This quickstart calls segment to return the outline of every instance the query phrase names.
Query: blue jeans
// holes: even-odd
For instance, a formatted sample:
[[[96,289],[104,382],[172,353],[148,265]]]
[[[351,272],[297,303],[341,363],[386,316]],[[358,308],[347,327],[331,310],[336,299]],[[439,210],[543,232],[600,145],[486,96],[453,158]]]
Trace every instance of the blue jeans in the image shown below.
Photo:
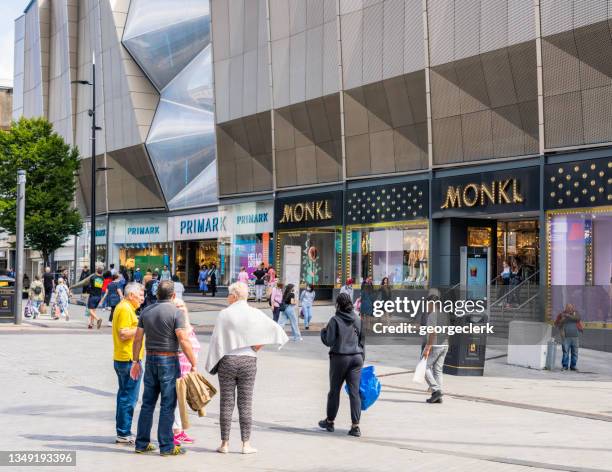
[[[291,325],[293,339],[296,341],[301,338],[301,334],[299,330],[298,322],[297,318],[295,314],[295,310],[294,305],[287,304],[284,311],[281,311],[278,322],[278,323],[283,329],[288,319]]]
[[[144,376],[144,389],[141,408],[138,423],[136,442],[135,446],[137,450],[144,450],[150,442],[150,434],[152,426],[154,412],[158,397],[161,393],[160,411],[158,427],[158,440],[160,452],[171,452],[174,447],[174,438],[172,427],[174,420],[174,412],[177,404],[176,387],[176,381],[180,376],[180,370],[178,356],[165,356],[147,355]]]
[[[136,381],[130,378],[131,361],[114,361],[114,368],[117,375],[118,383],[119,387],[117,392],[116,407],[116,432],[117,436],[127,437],[131,435],[131,429],[134,409],[137,402],[139,393],[142,376]]]
[[[310,304],[303,304],[302,307],[303,312],[304,316],[304,325],[305,327],[309,327],[310,322],[312,318],[312,305]]]
[[[579,337],[567,337],[562,339],[562,364],[563,368],[568,368],[568,366],[572,368],[576,368],[578,357],[579,341]],[[571,363],[570,360],[570,352],[571,354]]]

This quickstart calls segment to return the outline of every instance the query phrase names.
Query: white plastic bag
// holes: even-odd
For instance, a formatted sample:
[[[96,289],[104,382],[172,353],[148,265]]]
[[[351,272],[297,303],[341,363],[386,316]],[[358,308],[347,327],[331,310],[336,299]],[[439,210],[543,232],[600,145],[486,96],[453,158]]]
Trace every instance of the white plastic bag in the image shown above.
[[[413,377],[413,381],[417,383],[424,384],[425,382],[425,374],[426,370],[427,360],[424,356],[423,358],[421,358],[415,369],[414,375]]]

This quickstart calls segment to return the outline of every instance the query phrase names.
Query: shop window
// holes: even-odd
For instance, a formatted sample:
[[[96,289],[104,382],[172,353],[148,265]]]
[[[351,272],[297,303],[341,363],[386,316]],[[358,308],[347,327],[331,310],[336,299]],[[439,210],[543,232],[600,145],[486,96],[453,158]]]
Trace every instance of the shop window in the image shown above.
[[[282,232],[277,235],[276,253],[277,271],[281,280],[288,281],[286,277],[297,278],[298,274],[294,271],[299,270],[300,285],[310,284],[315,287],[329,287],[340,286],[341,280],[342,234],[340,230],[332,229],[318,229],[316,230],[306,230],[291,232]],[[285,246],[294,246],[296,254],[299,248],[299,261],[284,261]],[[286,262],[290,263],[292,274],[284,274],[283,272],[287,266]]]
[[[548,216],[548,261],[550,292],[550,313],[553,317],[562,310],[565,304],[572,303],[586,323],[608,323],[594,327],[612,327],[611,299],[612,265],[612,207],[605,207],[582,212],[574,210],[550,212]]]
[[[348,251],[347,264],[347,276],[353,279],[356,285],[360,285],[367,277],[372,277],[374,285],[379,285],[384,277],[388,277],[391,284],[397,287],[419,287],[426,286],[428,282],[428,230],[425,222],[418,225],[386,227],[378,227],[352,228],[347,233],[347,247]]]

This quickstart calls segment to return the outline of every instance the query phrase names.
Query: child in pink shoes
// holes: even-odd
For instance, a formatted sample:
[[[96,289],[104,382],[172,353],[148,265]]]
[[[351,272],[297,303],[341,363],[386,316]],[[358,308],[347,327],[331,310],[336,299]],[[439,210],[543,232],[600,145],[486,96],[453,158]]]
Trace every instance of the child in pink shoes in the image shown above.
[[[177,307],[185,313],[186,330],[189,334],[189,339],[191,343],[194,355],[197,359],[201,347],[197,338],[193,327],[190,323],[187,307],[183,301],[176,299],[175,303]],[[194,439],[189,436],[182,427],[178,406],[175,412],[175,420],[173,425],[174,441],[174,445],[179,446],[182,444],[194,444]],[[184,353],[180,352],[179,354],[180,374],[181,378],[183,377],[191,371],[191,365]]]

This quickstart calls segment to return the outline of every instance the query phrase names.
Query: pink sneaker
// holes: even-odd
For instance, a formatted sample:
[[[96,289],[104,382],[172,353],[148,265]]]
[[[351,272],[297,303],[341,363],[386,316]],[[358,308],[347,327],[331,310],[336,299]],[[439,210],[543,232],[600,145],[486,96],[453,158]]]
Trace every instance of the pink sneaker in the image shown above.
[[[179,437],[180,439],[180,434],[181,433],[174,435],[174,439],[173,444],[174,442],[174,446],[180,446],[181,444]]]
[[[182,432],[175,436],[175,441],[177,440],[181,442],[182,443],[188,444],[192,444],[194,443],[194,439],[193,439],[186,434],[186,432],[182,431]]]

